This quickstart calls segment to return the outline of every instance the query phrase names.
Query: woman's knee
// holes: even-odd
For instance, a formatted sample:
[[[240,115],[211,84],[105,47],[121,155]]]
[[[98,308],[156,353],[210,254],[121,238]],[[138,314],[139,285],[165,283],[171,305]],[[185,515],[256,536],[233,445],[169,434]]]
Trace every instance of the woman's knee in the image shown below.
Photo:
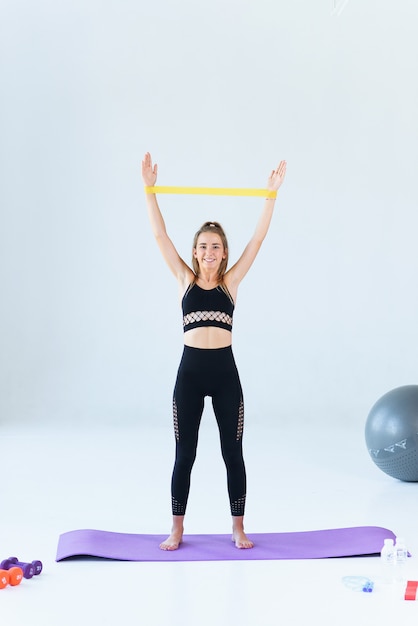
[[[244,466],[244,461],[243,457],[242,446],[235,445],[230,447],[222,447],[222,455],[226,466],[229,471],[241,471]]]

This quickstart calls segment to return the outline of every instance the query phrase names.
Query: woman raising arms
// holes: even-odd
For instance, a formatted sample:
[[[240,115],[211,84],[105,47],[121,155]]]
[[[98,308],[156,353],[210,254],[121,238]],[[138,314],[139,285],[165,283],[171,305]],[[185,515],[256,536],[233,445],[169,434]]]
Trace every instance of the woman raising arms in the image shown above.
[[[176,550],[181,543],[192,468],[196,454],[199,427],[204,406],[204,397],[210,395],[220,434],[222,456],[226,465],[228,490],[232,520],[232,538],[237,548],[252,548],[253,544],[244,533],[244,517],[246,494],[246,476],[242,450],[244,407],[242,389],[232,350],[232,320],[239,285],[251,266],[268,231],[275,205],[275,198],[267,198],[253,235],[237,262],[228,271],[228,243],[222,227],[218,222],[205,222],[195,235],[192,248],[192,268],[183,261],[167,233],[164,220],[154,193],[146,193],[146,202],[152,230],[165,260],[177,280],[182,301],[184,337],[184,349],[178,371],[173,397],[173,414],[176,451],[171,486],[173,520],[171,534],[159,547],[164,550]],[[151,155],[146,153],[142,162],[142,176],[145,187],[152,187],[156,184],[158,168],[152,162]],[[282,160],[268,178],[266,189],[273,192],[278,190],[285,178],[286,162]]]

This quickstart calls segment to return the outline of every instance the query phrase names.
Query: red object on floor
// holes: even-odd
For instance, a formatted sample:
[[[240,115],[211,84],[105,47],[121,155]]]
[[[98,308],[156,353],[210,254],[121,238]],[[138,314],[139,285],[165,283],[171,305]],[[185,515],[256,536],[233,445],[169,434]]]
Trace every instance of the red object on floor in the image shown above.
[[[417,591],[418,587],[418,581],[408,581],[405,593],[405,600],[416,600]]]

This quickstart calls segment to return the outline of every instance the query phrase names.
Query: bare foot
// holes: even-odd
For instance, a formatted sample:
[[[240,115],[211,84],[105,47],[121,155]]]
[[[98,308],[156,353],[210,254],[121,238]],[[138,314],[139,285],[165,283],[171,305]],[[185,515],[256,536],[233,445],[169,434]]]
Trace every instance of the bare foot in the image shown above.
[[[253,548],[254,544],[246,535],[244,531],[244,516],[232,516],[232,540],[235,544],[238,549],[246,549]]]
[[[234,530],[232,537],[232,540],[235,544],[236,548],[243,549],[248,549],[253,548],[254,544],[246,535],[243,531],[238,530]]]
[[[173,531],[167,539],[159,545],[160,550],[172,551],[178,549],[182,541],[183,531],[177,530]]]

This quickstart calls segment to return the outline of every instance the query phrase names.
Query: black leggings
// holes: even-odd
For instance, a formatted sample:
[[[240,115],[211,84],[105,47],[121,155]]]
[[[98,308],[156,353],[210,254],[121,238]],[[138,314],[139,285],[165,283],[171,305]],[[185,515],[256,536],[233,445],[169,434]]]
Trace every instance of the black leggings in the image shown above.
[[[204,405],[204,396],[211,396],[213,408],[219,428],[222,454],[227,470],[227,481],[231,512],[233,516],[244,516],[246,492],[246,476],[242,450],[242,441],[244,417],[244,408],[242,390],[231,346],[218,349],[202,349],[185,346],[178,372],[173,398],[173,413],[176,444],[176,454],[171,486],[173,515],[185,515],[190,485],[190,477],[196,454],[199,428]]]

